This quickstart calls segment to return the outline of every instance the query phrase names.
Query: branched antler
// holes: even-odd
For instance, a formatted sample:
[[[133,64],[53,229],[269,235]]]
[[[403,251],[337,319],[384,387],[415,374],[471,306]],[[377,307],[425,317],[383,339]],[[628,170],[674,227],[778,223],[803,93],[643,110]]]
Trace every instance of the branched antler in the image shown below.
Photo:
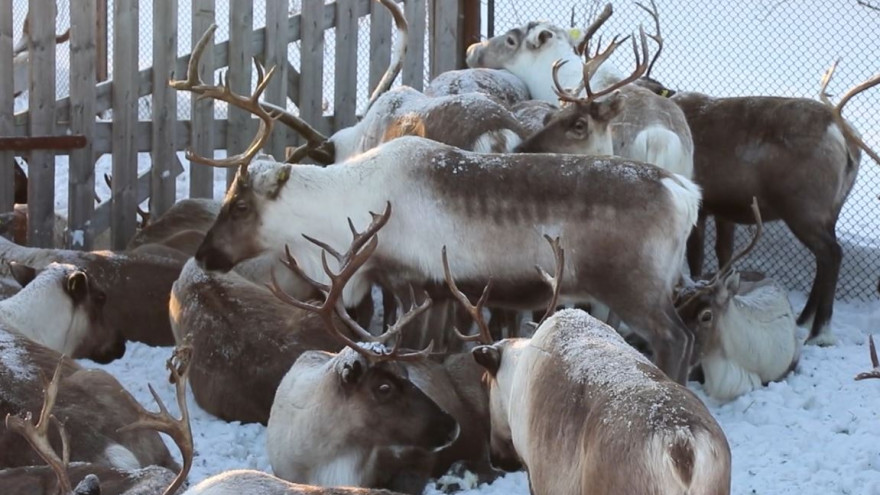
[[[538,326],[554,313],[557,307],[564,269],[564,250],[560,244],[560,236],[552,238],[545,233],[544,237],[550,245],[554,254],[555,262],[555,274],[552,276],[538,265],[534,266],[540,276],[550,287],[552,291],[552,296],[544,315],[537,324]]]
[[[476,304],[472,304],[467,296],[456,285],[450,271],[447,255],[446,246],[442,246],[442,259],[444,271],[444,276],[446,283],[453,295],[462,305],[470,315],[474,321],[478,329],[478,334],[466,335],[462,333],[455,327],[453,329],[457,336],[464,341],[469,342],[477,342],[481,344],[492,344],[494,340],[487,323],[484,318],[482,312],[487,301],[492,284],[492,278],[488,280],[481,295]]]
[[[822,77],[819,96],[821,101],[831,108],[834,121],[840,128],[846,139],[865,151],[876,163],[880,164],[880,156],[863,141],[857,133],[842,116],[842,112],[843,108],[851,98],[864,91],[880,83],[880,73],[867,80],[853,87],[842,97],[836,106],[831,103],[827,93],[827,87],[835,71],[839,61],[835,61]]]
[[[59,487],[59,492],[63,495],[71,494],[72,488],[67,471],[70,456],[69,443],[69,437],[63,425],[52,413],[57,395],[63,362],[63,356],[54,370],[52,379],[44,386],[44,401],[37,424],[33,424],[31,411],[26,412],[24,418],[7,414],[5,420],[6,428],[23,436],[40,457],[44,459],[56,475]],[[59,432],[62,442],[62,455],[60,459],[49,441],[49,426],[50,422],[54,423]]]
[[[577,53],[582,55],[585,53],[586,47],[590,40],[601,27],[613,14],[613,7],[611,3],[607,3],[596,18],[586,30],[583,38],[579,43],[576,49]],[[572,12],[572,24],[573,22],[574,9]]]
[[[867,372],[859,373],[855,378],[855,380],[862,380],[871,378],[880,379],[880,362],[878,358],[872,334],[869,338],[869,347],[870,357],[873,369]]]
[[[654,65],[661,53],[663,48],[663,40],[660,27],[659,11],[656,5],[655,0],[651,0],[651,8],[646,7],[645,5],[639,2],[635,2],[635,5],[646,11],[654,19],[656,34],[647,35],[657,43],[658,49],[648,66],[645,77],[650,77]]]
[[[137,213],[141,217],[141,221],[139,227],[142,229],[149,225],[151,217],[150,212],[144,210],[138,205],[136,209]],[[104,174],[104,179],[107,186],[112,192],[112,175],[107,173]],[[102,199],[95,192],[95,198],[98,203],[102,203]],[[149,200],[151,205],[152,195]]]
[[[318,291],[324,295],[324,300],[321,304],[301,301],[289,295],[280,287],[274,274],[268,288],[279,300],[294,307],[317,314],[324,324],[324,328],[333,338],[372,361],[396,360],[401,361],[419,360],[429,355],[433,349],[433,340],[426,348],[419,351],[401,352],[401,328],[428,309],[433,302],[427,296],[423,303],[411,308],[379,337],[375,337],[357,323],[345,310],[342,297],[345,286],[352,277],[366,262],[378,246],[377,232],[389,221],[391,213],[391,205],[389,201],[382,215],[371,212],[372,221],[363,232],[358,232],[349,218],[349,225],[353,238],[349,248],[345,253],[341,253],[324,242],[303,234],[304,238],[320,248],[323,270],[330,280],[329,284],[319,282],[304,272],[289,251],[289,247],[285,245],[285,258],[282,263]],[[377,350],[374,346],[362,346],[353,340],[337,327],[334,315],[343,321],[361,341],[383,343],[395,337],[392,351]],[[327,261],[328,254],[337,260],[340,270],[334,274]]]
[[[175,384],[177,401],[181,415],[181,419],[176,419],[170,414],[162,400],[155,391],[152,386],[148,384],[148,388],[159,407],[159,413],[149,412],[137,403],[139,419],[135,423],[122,427],[118,431],[122,432],[143,429],[152,429],[169,435],[174,441],[180,450],[183,460],[182,468],[169,487],[164,491],[164,495],[170,495],[175,493],[185,480],[192,466],[194,452],[192,432],[186,400],[186,386],[193,350],[190,342],[187,341],[175,348],[172,355],[166,362],[166,366],[171,374],[170,381]]]

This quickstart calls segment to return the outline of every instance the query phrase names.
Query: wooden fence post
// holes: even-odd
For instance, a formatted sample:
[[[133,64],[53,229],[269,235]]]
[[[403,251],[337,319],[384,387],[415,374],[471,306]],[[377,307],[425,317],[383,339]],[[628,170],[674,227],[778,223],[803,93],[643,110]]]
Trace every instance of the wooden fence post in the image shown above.
[[[368,95],[372,93],[381,79],[389,64],[391,56],[391,40],[392,16],[388,10],[384,6],[377,2],[370,2],[371,7],[370,22],[370,46]]]
[[[190,94],[192,123],[191,136],[191,146],[194,152],[202,156],[213,158],[214,150],[214,100],[210,98],[198,99],[195,94]],[[215,22],[215,0],[198,0],[192,2],[192,47],[194,47],[203,34]],[[192,163],[190,167],[190,198],[212,198],[215,168],[208,166]],[[213,45],[215,41],[213,39],[202,55],[199,65],[198,70],[202,80],[209,84],[213,84],[215,80],[214,73],[215,66]]]
[[[458,1],[440,0],[431,0],[430,21],[430,63],[431,67],[430,74],[431,79],[444,72],[457,69],[461,66],[460,60],[461,56],[458,46],[460,42],[459,31],[459,20],[461,5]]]
[[[113,111],[112,140],[112,173],[113,177],[111,207],[111,248],[123,250],[136,231],[137,187],[137,165],[138,155],[136,146],[138,85],[138,0],[114,0],[113,75],[112,107]]]
[[[301,58],[299,107],[302,118],[313,125],[316,130],[325,134],[330,134],[323,118],[323,71],[324,31],[322,26],[323,22],[324,4],[323,0],[304,0],[302,7],[301,36]]]
[[[402,70],[402,83],[420,91],[423,89],[425,77],[424,73],[425,53],[424,39],[426,26],[427,0],[405,2],[405,12],[409,25],[409,33],[410,41]]]
[[[181,79],[185,77],[185,73],[175,72],[175,63],[178,47],[178,0],[162,0],[153,2],[153,34],[152,117],[150,189],[150,199],[149,203],[151,216],[157,218],[171,207],[176,199],[176,175],[173,171],[177,163],[175,125],[177,121],[177,92],[169,86],[168,82],[173,75]]]
[[[334,93],[334,131],[356,124],[357,86],[357,70],[358,18],[356,14],[355,0],[336,0],[336,17],[337,21],[336,34]]]
[[[96,78],[99,83],[107,80],[109,76],[108,67],[108,25],[109,21],[108,6],[108,0],[97,0],[96,30],[95,39],[96,73]]]
[[[288,1],[266,0],[266,23],[264,53],[264,58],[266,69],[276,66],[275,72],[271,81],[264,93],[265,101],[287,108],[287,51],[288,43],[287,39],[288,19]],[[271,137],[266,146],[265,152],[274,156],[276,160],[283,160],[285,156],[285,147],[294,142],[289,137],[286,126],[275,126]],[[309,8],[310,4],[318,2],[323,8],[323,0],[304,0],[303,9]]]
[[[95,0],[80,0],[70,4],[70,55],[71,133],[83,135],[86,140],[85,147],[71,151],[69,161],[68,210],[68,233],[66,237],[67,248],[91,249],[94,236],[91,220],[95,209],[95,177],[94,173],[95,159],[92,142],[95,134],[96,121],[95,117],[96,53],[95,37],[97,6]]]
[[[253,2],[249,0],[232,0],[230,7],[229,62],[227,76],[232,91],[241,94],[250,94],[253,65],[251,58],[253,54],[251,50],[251,33],[253,29]],[[252,118],[250,113],[235,107],[227,106],[227,118],[228,122],[226,139],[228,155],[238,154],[246,149],[255,132],[251,126]],[[236,168],[229,168],[226,173],[227,187],[231,184],[236,172]]]
[[[467,52],[467,48],[472,44],[481,41],[481,9],[480,0],[460,0],[461,4],[461,25],[460,40],[458,48],[460,60],[458,60],[459,68],[464,68]]]
[[[14,103],[14,83],[12,70],[0,71],[0,135],[12,135],[14,131],[14,121],[13,117]],[[13,0],[0,0],[0,64],[8,67],[12,67],[13,51]],[[0,213],[11,211],[14,203],[14,153],[0,151]]]
[[[29,99],[30,113],[28,131],[31,136],[53,136],[55,131],[55,73],[56,55],[55,51],[56,3],[43,0],[29,0],[29,12],[32,17],[42,21],[32,23],[28,40],[28,48],[30,52]],[[37,247],[53,247],[54,232],[55,160],[54,152],[49,150],[35,150],[30,153],[28,164],[29,179],[28,184],[28,244]]]

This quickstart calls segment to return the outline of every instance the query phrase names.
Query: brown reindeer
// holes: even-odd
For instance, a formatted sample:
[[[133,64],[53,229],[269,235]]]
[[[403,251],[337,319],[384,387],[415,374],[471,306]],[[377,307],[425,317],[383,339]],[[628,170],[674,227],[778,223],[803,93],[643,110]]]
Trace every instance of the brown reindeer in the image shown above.
[[[727,264],[733,254],[733,225],[753,222],[748,205],[755,196],[761,205],[764,221],[782,220],[793,233],[816,257],[816,272],[807,303],[797,319],[798,325],[811,327],[808,342],[823,345],[835,342],[830,327],[835,291],[843,253],[835,233],[837,220],[856,178],[863,150],[880,163],[880,158],[864,144],[857,132],[842,116],[842,108],[857,94],[880,83],[880,76],[876,76],[850,89],[835,106],[823,95],[833,72],[834,66],[822,78],[822,103],[803,98],[754,96],[718,98],[702,94],[678,92],[672,99],[684,112],[695,135],[695,180],[703,189],[703,202],[698,226],[689,242],[688,259],[692,275],[702,272],[704,226],[707,215],[715,216],[717,231],[716,252],[721,265]]]
[[[490,398],[493,461],[498,465],[523,463],[528,473],[530,492],[537,495],[648,493],[730,494],[730,450],[723,432],[703,403],[688,389],[672,381],[620,337],[615,330],[578,309],[553,312],[555,304],[548,307],[547,316],[530,339],[506,339],[490,345],[474,347],[473,358],[486,369]],[[539,269],[554,294],[550,302],[556,303],[561,285],[564,256],[559,241],[549,239],[557,261],[555,277]],[[484,322],[474,339],[485,342],[489,339]]]
[[[0,416],[16,415],[24,411],[40,411],[41,376],[51,376],[57,367],[55,392],[50,393],[56,416],[63,419],[65,428],[70,434],[69,459],[128,470],[133,470],[154,465],[176,470],[176,464],[156,432],[134,432],[120,429],[138,418],[139,405],[114,377],[103,371],[85,369],[72,360],[33,341],[5,331],[0,331],[0,382],[3,392],[0,402]],[[38,465],[41,459],[26,446],[23,438],[8,428],[0,431],[0,467],[7,468]],[[61,443],[61,436],[51,435],[43,440],[57,451]]]
[[[43,268],[54,262],[70,264],[80,268],[91,276],[105,288],[107,300],[104,309],[105,324],[114,332],[118,333],[127,340],[143,342],[149,345],[173,345],[174,341],[168,318],[168,294],[172,284],[179,275],[182,263],[165,257],[120,252],[102,251],[83,252],[73,250],[32,248],[16,245],[0,237],[0,260],[13,261],[38,269]],[[8,273],[6,267],[0,264],[0,275]]]
[[[509,109],[515,105],[529,100],[530,96],[528,88],[523,81],[508,71],[503,70],[478,68],[476,69],[464,69],[447,71],[436,76],[423,91],[426,96],[433,97],[472,93],[477,93],[489,96]]]

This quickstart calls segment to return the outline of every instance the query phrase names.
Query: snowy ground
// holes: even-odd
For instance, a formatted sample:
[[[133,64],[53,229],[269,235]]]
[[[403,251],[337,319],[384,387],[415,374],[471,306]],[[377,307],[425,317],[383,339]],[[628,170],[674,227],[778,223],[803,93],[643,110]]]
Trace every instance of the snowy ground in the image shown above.
[[[698,391],[726,433],[733,453],[733,493],[737,495],[758,494],[779,495],[880,494],[880,380],[854,382],[854,375],[870,368],[866,339],[868,333],[880,331],[880,302],[852,304],[840,302],[835,307],[833,329],[839,340],[838,345],[828,348],[807,347],[796,371],[781,382],[743,396],[727,404],[718,404]],[[194,484],[213,474],[233,468],[250,468],[270,471],[265,447],[265,427],[223,422],[200,410],[189,392],[189,404],[195,441],[195,463],[189,479]],[[150,382],[170,408],[175,408],[174,389],[168,382],[164,363],[170,354],[170,348],[155,348],[130,343],[124,358],[105,366],[97,366],[90,361],[82,360],[83,365],[99,367],[113,374],[142,403],[156,409],[146,386]],[[477,494],[529,494],[524,473],[513,473],[487,487],[460,493]],[[805,300],[803,294],[793,293],[790,300],[798,310]],[[166,440],[173,452],[177,452],[170,440]],[[427,494],[440,493],[428,488]]]

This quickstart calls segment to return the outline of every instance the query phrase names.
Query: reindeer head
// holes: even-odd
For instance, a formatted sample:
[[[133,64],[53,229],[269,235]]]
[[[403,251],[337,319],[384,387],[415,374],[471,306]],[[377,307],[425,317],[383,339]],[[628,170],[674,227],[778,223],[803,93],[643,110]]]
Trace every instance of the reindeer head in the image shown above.
[[[511,29],[504,34],[468,46],[466,62],[469,67],[474,68],[506,69],[515,74],[530,70],[538,60],[549,55],[558,57],[559,53],[572,53],[574,49],[574,44],[569,35],[564,29],[547,22],[531,22],[526,25]]]
[[[25,288],[13,297],[2,302],[13,315],[15,329],[33,340],[74,358],[88,358],[100,363],[107,363],[121,357],[125,351],[125,341],[119,333],[105,325],[103,314],[106,295],[102,288],[84,271],[68,264],[53,263],[39,271],[27,266],[12,262],[10,266],[13,277]]]

